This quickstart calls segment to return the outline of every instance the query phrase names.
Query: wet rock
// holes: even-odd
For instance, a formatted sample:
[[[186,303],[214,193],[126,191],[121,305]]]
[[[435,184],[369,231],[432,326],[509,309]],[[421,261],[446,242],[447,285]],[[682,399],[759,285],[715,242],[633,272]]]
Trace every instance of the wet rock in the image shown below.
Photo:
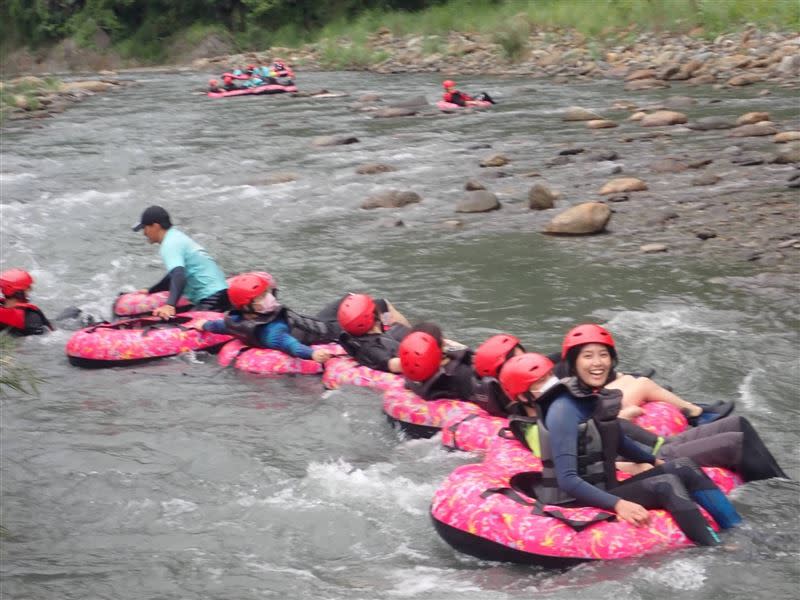
[[[641,119],[640,123],[643,127],[666,126],[686,123],[688,120],[685,114],[676,111],[660,110],[647,115]]]
[[[372,196],[363,201],[361,209],[391,208],[399,208],[410,204],[419,203],[422,199],[417,193],[408,191],[389,190]]]
[[[615,128],[619,125],[615,122],[610,120],[601,119],[599,120],[594,120],[586,121],[586,127],[589,129],[602,129]]]
[[[679,173],[688,169],[688,165],[673,158],[665,158],[656,161],[650,165],[651,170],[658,173]]]
[[[779,133],[777,129],[773,123],[769,121],[762,121],[752,124],[744,125],[734,128],[728,135],[731,137],[752,137],[772,135]]]
[[[520,175],[522,177],[531,178],[540,177],[541,175],[542,174],[536,171],[529,171],[531,172],[527,172]]]
[[[713,173],[704,173],[700,175],[693,178],[691,182],[692,186],[704,186],[713,185],[717,183],[721,180],[721,177]]]
[[[696,237],[702,240],[712,239],[717,237],[717,233],[710,229],[701,229],[694,232]]]
[[[553,208],[557,197],[548,187],[541,184],[536,184],[528,191],[528,205],[531,210],[543,210]]]
[[[481,182],[473,178],[469,178],[465,184],[465,190],[470,191],[485,190],[486,188]]]
[[[667,252],[668,248],[665,244],[655,243],[651,243],[640,246],[640,251],[646,254],[660,253]]]
[[[747,73],[741,75],[735,76],[728,80],[727,83],[730,86],[737,86],[735,87],[750,85],[763,81],[763,76],[752,73]]]
[[[357,100],[362,103],[369,103],[376,102],[381,100],[381,96],[377,94],[373,93],[362,94]]]
[[[737,156],[731,159],[732,163],[739,166],[755,166],[763,164],[766,162],[766,158],[764,156],[756,155],[743,155],[741,156]]]
[[[458,229],[464,227],[464,221],[456,219],[450,219],[452,220],[447,220],[442,223],[443,226],[450,229]]]
[[[641,121],[648,113],[643,111],[639,111],[634,113],[627,119],[630,121]]]
[[[469,150],[489,149],[492,148],[492,144],[488,143],[477,143],[479,144],[474,144],[467,147],[468,151]]]
[[[392,108],[419,109],[430,105],[427,100],[423,95],[418,95],[405,100],[393,102],[389,105]]]
[[[559,166],[568,164],[572,162],[572,160],[569,156],[565,156],[561,155],[563,156],[558,156],[548,160],[545,164],[550,167],[555,166]]]
[[[615,160],[619,157],[617,152],[609,149],[605,149],[603,150],[597,150],[589,153],[584,156],[587,161],[611,161]]]
[[[703,131],[708,130],[732,129],[737,125],[729,119],[722,117],[712,116],[710,117],[703,117],[688,123],[687,125],[690,129]]]
[[[572,106],[567,108],[562,116],[562,121],[580,121],[601,120],[604,118],[589,110],[578,106]]]
[[[598,233],[604,231],[611,217],[612,211],[606,204],[597,202],[588,202],[574,206],[555,216],[545,228],[544,233],[559,235],[584,235]]]
[[[412,116],[417,114],[417,110],[413,108],[390,107],[376,110],[372,114],[373,118],[391,118]]]
[[[712,159],[702,158],[704,159],[697,159],[688,163],[688,167],[691,169],[698,169],[702,168],[714,162]]]
[[[495,194],[485,190],[469,191],[456,205],[456,212],[464,213],[485,212],[496,210],[502,208]]]
[[[643,191],[648,189],[647,184],[642,180],[630,177],[632,178],[620,178],[614,179],[606,183],[601,189],[599,193],[602,195],[614,194],[637,191]]]
[[[481,160],[480,165],[482,167],[498,167],[502,166],[507,165],[510,161],[506,155],[500,154],[495,154]]]
[[[668,109],[672,110],[685,109],[691,108],[692,106],[696,104],[696,100],[689,96],[669,96],[664,102],[664,106]]]
[[[784,131],[776,134],[772,140],[776,143],[784,143],[796,141],[800,141],[800,131]]]
[[[358,166],[355,171],[357,174],[366,175],[376,174],[388,172],[396,171],[397,169],[391,165],[379,163],[371,163]]]
[[[623,169],[622,165],[615,163],[607,163],[606,165],[602,165],[602,164],[592,171],[592,176],[605,177],[621,173]]]
[[[713,84],[717,81],[716,76],[706,73],[690,78],[686,83],[689,85],[708,85]]]
[[[579,148],[570,148],[559,151],[558,154],[561,155],[567,156],[568,155],[576,155],[584,152],[585,148],[581,148],[577,147]]]
[[[347,145],[359,142],[359,139],[353,136],[335,135],[330,136],[321,136],[315,137],[312,141],[312,145],[316,147],[322,147],[342,145]]]
[[[770,121],[770,117],[769,113],[765,112],[749,112],[742,115],[737,119],[736,124],[738,126],[752,124],[764,121]]]
[[[658,75],[654,69],[638,69],[631,72],[625,77],[625,81],[631,81],[653,79]]]
[[[778,164],[788,164],[800,162],[800,143],[793,143],[788,147],[781,150],[771,162]]]
[[[624,87],[625,91],[639,91],[663,88],[669,88],[670,84],[662,80],[656,79],[640,79],[626,83]]]
[[[793,239],[786,240],[778,244],[778,248],[783,249],[791,247],[796,247],[799,243],[800,245],[800,239],[796,238],[791,238]]]

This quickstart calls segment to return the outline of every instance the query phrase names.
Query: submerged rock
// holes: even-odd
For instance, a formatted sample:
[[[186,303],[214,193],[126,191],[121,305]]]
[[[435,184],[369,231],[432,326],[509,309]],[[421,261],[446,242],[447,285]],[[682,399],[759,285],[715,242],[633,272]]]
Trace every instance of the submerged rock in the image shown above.
[[[422,198],[415,192],[405,191],[391,190],[371,196],[362,203],[361,208],[365,209],[388,208],[399,208],[411,204],[421,202]]]
[[[500,209],[501,205],[495,194],[485,190],[469,191],[456,205],[456,212],[466,213],[481,212],[487,212]]]

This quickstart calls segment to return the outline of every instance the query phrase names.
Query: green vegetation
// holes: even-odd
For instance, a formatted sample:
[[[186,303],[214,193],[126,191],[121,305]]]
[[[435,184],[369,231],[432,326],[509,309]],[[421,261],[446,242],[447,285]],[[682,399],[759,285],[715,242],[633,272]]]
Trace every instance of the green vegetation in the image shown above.
[[[596,40],[625,41],[633,33],[645,31],[688,32],[700,27],[706,36],[737,30],[749,23],[761,28],[787,31],[800,28],[800,2],[796,0],[371,0],[131,0],[6,0],[0,3],[0,35],[5,49],[22,45],[34,48],[49,45],[68,37],[87,47],[110,43],[122,56],[152,62],[163,60],[172,44],[216,33],[234,41],[239,50],[260,50],[275,46],[295,47],[310,42],[320,43],[327,64],[357,67],[381,58],[369,49],[368,37],[383,27],[395,35],[423,35],[423,53],[430,54],[446,52],[450,32],[472,32],[486,34],[501,46],[510,61],[525,56],[531,31],[570,28]]]
[[[8,112],[14,109],[19,108],[32,111],[41,108],[40,97],[56,91],[61,87],[61,81],[54,78],[23,77],[12,82],[4,82],[0,88],[0,123],[3,122]],[[7,336],[0,334],[0,368],[5,368],[5,356],[9,342]],[[4,383],[1,378],[0,383]]]
[[[5,395],[9,389],[26,394],[34,394],[37,390],[37,384],[43,381],[29,368],[19,364],[13,354],[14,344],[14,340],[6,334],[0,334],[0,395]]]

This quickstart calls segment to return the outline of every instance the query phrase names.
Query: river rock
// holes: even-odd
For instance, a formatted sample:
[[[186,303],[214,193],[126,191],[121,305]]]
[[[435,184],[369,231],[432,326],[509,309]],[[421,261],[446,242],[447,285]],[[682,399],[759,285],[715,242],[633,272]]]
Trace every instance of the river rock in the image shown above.
[[[769,113],[765,112],[749,112],[742,115],[737,119],[736,124],[738,126],[752,124],[764,121],[770,121],[770,117]]]
[[[371,163],[358,166],[355,171],[357,174],[366,175],[376,174],[388,172],[396,171],[396,168],[390,165],[379,163]]]
[[[789,146],[781,150],[771,162],[778,164],[791,164],[800,162],[800,143],[794,143]]]
[[[670,84],[665,81],[657,79],[640,79],[626,83],[624,87],[625,91],[638,91],[662,88],[669,88]]]
[[[697,176],[692,179],[691,184],[694,186],[704,186],[713,185],[717,183],[721,180],[721,177],[713,173],[708,172]]]
[[[330,136],[321,136],[315,137],[312,141],[312,145],[316,147],[323,147],[341,145],[347,145],[359,142],[359,139],[353,136],[337,135],[332,135]]]
[[[640,246],[640,251],[646,254],[660,253],[667,252],[668,248],[665,244],[655,243],[651,243]]]
[[[730,86],[744,86],[749,85],[763,81],[763,77],[760,75],[752,73],[745,73],[747,74],[738,75],[733,77],[726,82]]]
[[[784,131],[776,134],[772,140],[776,143],[784,143],[796,141],[800,140],[800,131]]]
[[[687,126],[691,129],[704,131],[707,130],[711,130],[732,129],[737,125],[729,119],[723,117],[711,116],[709,117],[703,117],[690,122]]]
[[[486,188],[481,182],[473,178],[469,178],[465,184],[465,191],[471,191],[486,190]]]
[[[658,173],[677,173],[682,172],[688,169],[688,165],[673,158],[664,158],[653,162],[650,166],[651,170]]]
[[[361,208],[365,209],[386,208],[399,208],[410,204],[419,203],[422,199],[417,193],[408,191],[389,190],[372,196],[368,198],[362,203]]]
[[[560,155],[550,159],[546,161],[545,165],[550,167],[554,166],[560,166],[568,164],[573,162],[571,157],[566,155]]]
[[[604,185],[599,192],[601,195],[614,194],[637,191],[643,191],[648,189],[647,185],[644,181],[637,178],[627,177],[629,178],[618,178],[611,180]]]
[[[688,120],[685,114],[676,111],[660,110],[647,115],[641,119],[640,123],[643,127],[666,126],[686,123]]]
[[[459,219],[450,219],[452,220],[447,220],[442,223],[443,226],[449,229],[458,229],[464,227],[464,222]]]
[[[638,111],[634,113],[627,119],[630,121],[640,121],[649,113],[647,113],[643,111]]]
[[[562,116],[562,121],[581,121],[602,120],[604,118],[591,111],[578,106],[568,107]]]
[[[543,210],[553,208],[557,196],[547,187],[541,184],[537,184],[532,186],[528,193],[528,204],[530,209],[535,210]]]
[[[12,101],[13,99],[13,104],[17,109],[24,110],[29,110],[30,106],[28,100],[28,98],[24,95],[19,94],[13,96]]]
[[[689,96],[679,96],[671,96],[665,99],[664,104],[666,108],[671,110],[686,109],[690,108],[697,103],[695,99]]]
[[[692,161],[687,164],[690,169],[698,169],[703,168],[713,162],[713,159],[704,158],[698,159]]]
[[[645,79],[654,79],[656,76],[656,71],[653,69],[638,69],[631,72],[625,77],[625,81],[633,81]]]
[[[373,118],[391,118],[411,116],[416,115],[418,111],[413,108],[390,107],[388,108],[378,109],[372,113]]]
[[[594,119],[596,120],[585,121],[587,129],[601,129],[614,128],[619,125],[615,122],[610,120],[604,119]]]
[[[543,232],[556,235],[583,235],[597,233],[604,231],[611,217],[612,211],[606,204],[598,202],[587,202],[572,207],[557,215],[548,224]]]
[[[509,163],[511,161],[505,155],[501,154],[495,154],[490,156],[483,159],[480,163],[480,167],[498,167],[503,166]]]
[[[502,207],[495,194],[485,190],[478,190],[476,191],[469,191],[456,205],[456,212],[464,213],[485,212],[496,210]]]
[[[572,147],[574,148],[569,148],[559,151],[558,154],[566,156],[571,155],[576,155],[584,152],[585,150],[584,148],[578,147]]]
[[[752,137],[774,135],[778,133],[778,130],[772,122],[768,121],[762,121],[752,124],[744,125],[737,127],[730,132],[728,136],[735,137]]]
[[[609,149],[602,149],[593,151],[585,155],[585,159],[588,161],[611,161],[615,160],[619,157],[617,152]]]

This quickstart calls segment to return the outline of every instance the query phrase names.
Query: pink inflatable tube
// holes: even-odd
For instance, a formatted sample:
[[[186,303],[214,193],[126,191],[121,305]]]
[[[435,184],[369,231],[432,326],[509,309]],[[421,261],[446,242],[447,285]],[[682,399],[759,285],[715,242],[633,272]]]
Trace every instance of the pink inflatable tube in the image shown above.
[[[474,100],[466,102],[466,106],[462,106],[441,100],[436,103],[437,108],[444,112],[457,112],[469,108],[487,108],[494,105],[490,102],[482,100]]]
[[[460,422],[472,415],[478,415],[485,412],[474,403],[451,399],[443,399],[428,401],[420,397],[410,390],[401,387],[388,389],[383,396],[383,410],[391,422],[413,437],[431,437],[440,431],[444,423],[449,420]]]
[[[323,375],[323,385],[329,389],[337,389],[344,385],[349,385],[366,387],[382,391],[398,388],[402,389],[405,381],[402,376],[372,369],[360,365],[353,359],[348,356],[333,358],[326,363]]]
[[[66,353],[71,364],[87,368],[100,368],[132,365],[189,351],[198,350],[215,351],[225,343],[231,340],[230,336],[198,331],[189,327],[197,319],[209,320],[221,318],[221,313],[205,311],[186,312],[167,321],[152,317],[121,320],[113,323],[103,323],[79,330],[72,335],[66,344]]]
[[[548,509],[559,510],[566,518],[585,523],[604,511],[590,507],[572,508],[540,506],[545,514],[533,514],[535,500],[523,492],[518,484],[524,480],[524,474],[541,470],[541,463],[519,442],[496,437],[483,464],[462,466],[453,471],[434,494],[430,512],[438,534],[456,550],[482,559],[541,565],[547,567],[564,567],[587,561],[629,558],[662,552],[693,545],[665,510],[650,510],[650,527],[638,528],[619,520],[598,521],[578,530],[547,514]],[[703,468],[726,494],[742,482],[738,476],[722,468]],[[704,512],[712,527],[717,528],[713,520]]]
[[[442,424],[442,444],[451,449],[466,451],[485,451],[499,430],[507,426],[509,421],[505,418],[492,416],[480,409],[478,413],[461,416],[458,412],[451,414]],[[688,425],[686,418],[676,407],[665,403],[657,402],[645,403],[641,408],[645,413],[632,421],[638,425],[658,435],[665,436],[675,435],[685,430]]]
[[[112,315],[115,317],[130,317],[147,316],[151,315],[153,310],[166,304],[169,294],[168,290],[163,292],[147,293],[138,292],[120,293],[116,298],[112,307]],[[184,312],[191,309],[192,305],[185,297],[181,297],[176,308],[177,312]]]
[[[310,375],[322,373],[323,365],[314,361],[293,357],[279,350],[249,347],[239,340],[234,339],[223,346],[218,355],[219,364],[226,367],[231,365],[240,370],[255,374],[270,375],[301,374]],[[315,349],[319,348],[328,350],[332,353],[337,354],[343,352],[342,348],[336,344],[313,345]]]
[[[277,84],[266,84],[264,85],[228,91],[208,92],[207,94],[209,98],[221,98],[237,96],[256,95],[261,95],[298,92],[296,85],[290,85],[286,86]]]

